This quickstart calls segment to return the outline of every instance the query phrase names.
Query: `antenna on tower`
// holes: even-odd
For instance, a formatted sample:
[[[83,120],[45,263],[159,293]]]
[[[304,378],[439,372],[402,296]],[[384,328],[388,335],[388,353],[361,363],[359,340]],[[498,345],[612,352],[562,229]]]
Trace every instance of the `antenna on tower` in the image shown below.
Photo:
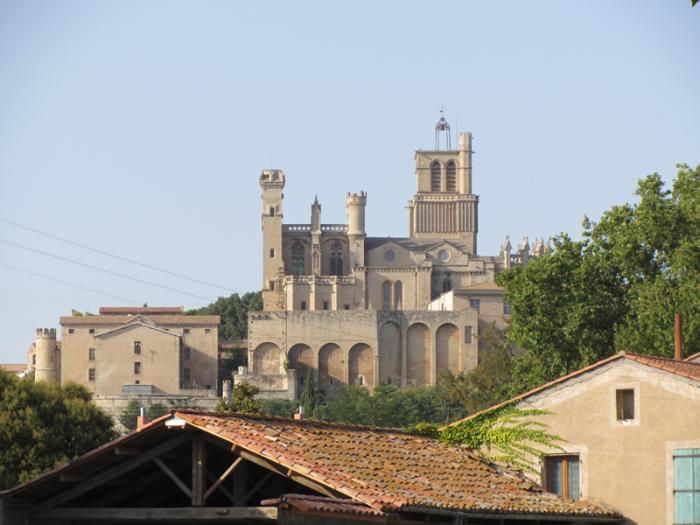
[[[440,150],[440,134],[444,133],[445,137],[446,147],[447,150],[451,150],[451,141],[450,126],[447,122],[444,116],[444,110],[442,105],[440,111],[441,116],[435,127],[435,150]]]

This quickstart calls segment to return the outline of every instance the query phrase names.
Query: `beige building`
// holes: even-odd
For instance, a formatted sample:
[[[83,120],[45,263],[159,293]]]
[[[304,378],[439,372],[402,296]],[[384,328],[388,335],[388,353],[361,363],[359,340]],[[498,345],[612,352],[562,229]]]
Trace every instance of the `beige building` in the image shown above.
[[[320,387],[331,395],[342,384],[362,384],[371,388],[383,381],[403,387],[434,385],[442,372],[464,372],[477,365],[479,324],[492,323],[504,328],[509,312],[501,290],[494,282],[495,275],[512,264],[521,264],[545,251],[545,242],[538,241],[532,250],[525,238],[514,254],[508,239],[497,256],[477,255],[478,211],[479,197],[472,191],[472,134],[459,133],[457,149],[438,150],[437,134],[450,131],[443,117],[436,127],[436,149],[415,152],[416,193],[408,204],[409,237],[405,238],[367,237],[365,225],[366,192],[346,193],[347,224],[322,224],[319,200],[312,203],[309,224],[287,224],[283,222],[283,190],[287,179],[281,170],[265,170],[261,173],[263,249],[263,290],[264,312],[249,315],[248,368],[239,370],[238,377],[261,387],[263,395],[294,398],[309,368]]]
[[[549,490],[571,499],[587,499],[600,501],[612,506],[628,518],[625,523],[640,525],[679,525],[700,523],[700,396],[700,363],[621,353],[545,385],[498,406],[471,416],[465,420],[514,402],[519,408],[534,408],[549,411],[549,415],[537,417],[548,426],[548,431],[563,438],[563,450],[554,450],[543,459],[540,482]]]
[[[37,329],[36,340],[30,351],[30,362],[34,364],[36,381],[61,382],[73,381],[84,385],[97,396],[180,394],[196,390],[216,392],[218,368],[218,316],[187,316],[181,307],[102,307],[99,315],[73,315],[60,318],[61,332],[60,348],[57,344],[55,329]]]

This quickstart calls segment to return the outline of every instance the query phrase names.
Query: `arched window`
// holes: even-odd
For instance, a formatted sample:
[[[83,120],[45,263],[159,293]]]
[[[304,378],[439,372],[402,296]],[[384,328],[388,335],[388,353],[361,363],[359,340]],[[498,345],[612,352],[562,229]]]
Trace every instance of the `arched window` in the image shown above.
[[[456,167],[454,161],[449,161],[446,166],[446,192],[457,192]]]
[[[292,247],[292,273],[295,275],[304,275],[305,271],[304,256],[304,246],[300,241],[296,241]]]
[[[443,293],[449,292],[452,288],[452,283],[450,278],[448,275],[443,282]]]
[[[441,169],[439,161],[434,161],[431,165],[430,169],[431,175],[431,191],[437,192],[441,191]]]
[[[330,274],[339,276],[343,274],[343,252],[341,243],[337,241],[334,241],[331,247],[330,260]]]
[[[394,284],[394,310],[402,310],[402,282],[397,280]]]
[[[388,281],[384,281],[382,285],[382,292],[383,296],[382,301],[382,310],[391,310],[392,283]]]

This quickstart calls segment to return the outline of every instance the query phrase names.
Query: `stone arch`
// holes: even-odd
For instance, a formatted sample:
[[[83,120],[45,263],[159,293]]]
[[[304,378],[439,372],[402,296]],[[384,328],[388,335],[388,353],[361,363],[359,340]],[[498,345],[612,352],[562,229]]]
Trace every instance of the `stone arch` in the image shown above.
[[[334,343],[327,343],[319,350],[319,386],[327,393],[339,390],[344,382],[344,365],[341,347]]]
[[[254,373],[260,375],[283,375],[284,371],[283,354],[279,347],[274,343],[266,342],[257,346],[253,353],[254,367]]]
[[[303,385],[310,371],[312,380],[314,379],[314,375],[315,363],[313,350],[307,345],[302,343],[299,343],[292,346],[288,353],[288,368],[296,370],[297,374],[297,379],[301,388]]]
[[[431,191],[436,192],[441,191],[441,166],[439,161],[435,160],[430,166],[431,182]]]
[[[446,192],[457,192],[456,164],[453,160],[449,160],[446,165]]]
[[[431,336],[430,331],[426,325],[422,323],[415,323],[408,328],[407,335],[407,383],[412,386],[417,387],[426,386],[430,384],[431,372]]]
[[[369,345],[362,343],[358,343],[352,347],[349,353],[349,383],[352,384],[365,386],[369,388],[374,388],[375,361],[374,357],[374,353]]]
[[[397,386],[401,385],[401,352],[402,340],[401,330],[398,324],[392,321],[389,321],[381,325],[379,332],[379,379],[381,383],[393,384]]]
[[[446,323],[439,327],[436,334],[437,346],[437,371],[438,375],[449,371],[455,373],[461,372],[460,361],[460,343],[459,330],[454,324]]]

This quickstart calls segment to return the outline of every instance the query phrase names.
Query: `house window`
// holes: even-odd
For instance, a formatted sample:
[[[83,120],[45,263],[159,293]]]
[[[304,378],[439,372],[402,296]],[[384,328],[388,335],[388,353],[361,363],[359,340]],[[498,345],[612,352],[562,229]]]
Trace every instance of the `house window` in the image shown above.
[[[509,303],[504,302],[503,305],[503,314],[506,315],[510,315],[511,313],[511,307]]]
[[[446,192],[457,192],[456,166],[454,161],[449,161],[446,165]]]
[[[269,215],[270,217],[274,217],[275,215],[275,208],[273,207],[269,207]]]
[[[189,334],[190,333],[190,329],[188,328],[184,328],[184,332],[185,334]]]
[[[324,310],[328,310],[329,308],[329,302],[327,301],[323,301],[323,308]]]
[[[579,466],[580,462],[578,455],[561,455],[557,456],[549,456],[545,458],[546,489],[550,492],[554,493],[564,498],[572,500],[576,500],[580,499],[580,470]]]
[[[88,369],[88,379],[90,382],[94,382],[96,379],[96,370],[95,368],[92,368]]]
[[[191,348],[186,346],[183,350],[183,357],[186,361],[187,360],[191,359]]]
[[[629,421],[634,420],[635,414],[635,408],[634,389],[618,389],[616,392],[616,416],[618,421]]]
[[[269,251],[269,256],[270,258],[274,258],[275,256],[275,250],[274,248],[270,248]]]
[[[141,341],[135,341],[134,344],[134,354],[140,355],[142,350],[142,348]]]
[[[189,368],[184,368],[183,371],[183,377],[184,381],[190,381],[191,379],[191,369]]]
[[[89,348],[88,355],[89,362],[90,361],[94,361],[95,359],[95,348]]]
[[[211,329],[209,328],[205,328],[205,334],[209,334],[211,331]]]
[[[268,283],[268,288],[272,291],[276,290],[275,289],[275,281],[273,280],[269,280]]]
[[[74,333],[74,329],[73,328],[69,328],[68,332],[69,334],[73,334]]]
[[[434,161],[431,165],[430,169],[431,175],[431,191],[435,192],[439,192],[441,189],[441,169],[440,165],[438,161]]]
[[[673,455],[674,473],[674,498],[675,514],[674,525],[700,525],[700,448],[675,450]]]
[[[478,299],[470,299],[469,304],[470,308],[474,309],[478,311],[479,311],[480,307],[480,300]]]
[[[304,267],[304,246],[300,241],[296,241],[292,247],[292,255],[291,259],[292,267],[292,275],[303,275],[305,270]]]
[[[139,361],[135,362],[134,363],[134,374],[140,374],[141,372],[141,362],[137,362]]]
[[[306,309],[306,301],[301,300],[303,301],[301,301],[300,309],[303,311],[307,310]]]
[[[471,344],[472,340],[472,326],[465,326],[464,329],[464,338],[465,344]]]
[[[89,329],[89,333],[92,334],[96,333],[95,332],[95,330],[96,329],[93,328]]]

